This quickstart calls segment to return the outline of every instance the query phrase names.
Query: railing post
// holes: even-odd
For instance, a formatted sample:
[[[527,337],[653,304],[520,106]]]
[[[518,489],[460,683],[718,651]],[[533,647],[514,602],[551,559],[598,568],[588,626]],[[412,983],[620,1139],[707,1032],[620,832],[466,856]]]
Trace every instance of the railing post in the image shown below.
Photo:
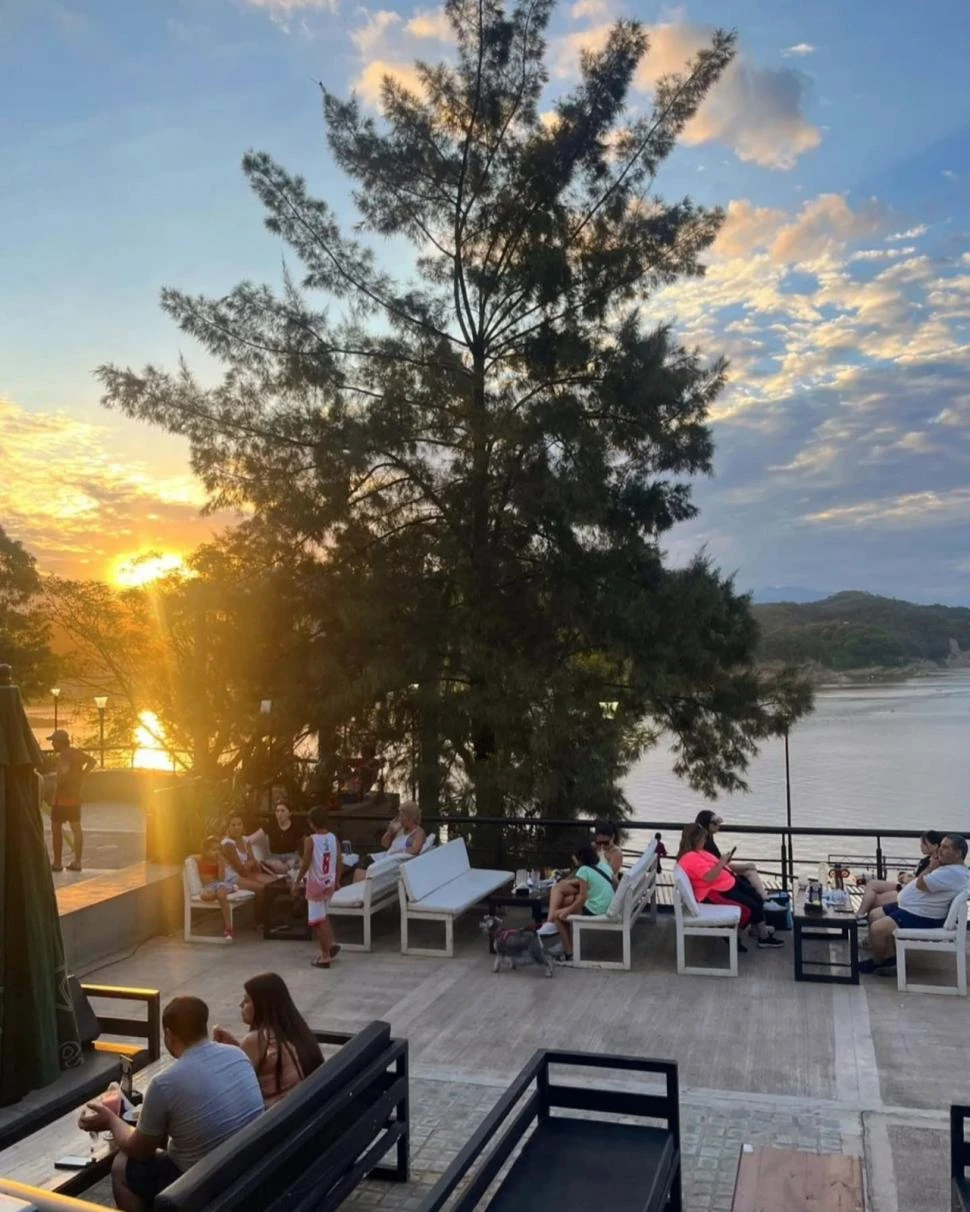
[[[886,877],[883,855],[881,844],[881,837],[877,833],[876,838],[876,879],[885,879]]]
[[[786,836],[784,831],[781,836],[781,871],[783,890],[787,891],[789,887],[789,878],[787,857],[786,844]]]

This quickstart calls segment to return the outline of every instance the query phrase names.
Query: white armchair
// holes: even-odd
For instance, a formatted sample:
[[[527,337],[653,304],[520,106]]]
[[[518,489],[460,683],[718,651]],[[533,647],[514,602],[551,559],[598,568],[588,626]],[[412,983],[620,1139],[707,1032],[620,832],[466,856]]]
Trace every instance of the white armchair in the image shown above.
[[[220,944],[224,944],[231,941],[221,935],[194,934],[192,917],[193,911],[208,910],[222,913],[218,901],[203,900],[201,895],[203,886],[195,856],[190,856],[185,859],[183,871],[184,933],[184,941]],[[228,894],[230,921],[233,921],[234,910],[244,903],[255,899],[255,894],[247,890],[238,890]]]
[[[943,926],[939,928],[921,929],[898,928],[895,933],[898,991],[905,991],[947,995],[967,995],[967,965],[966,948],[967,926],[967,904],[970,897],[970,889],[966,889],[954,897]],[[912,984],[907,982],[906,955],[913,951],[925,951],[955,954],[956,966],[956,986]]]
[[[689,877],[677,863],[673,871],[673,896],[676,930],[677,973],[682,974],[717,976],[738,976],[737,928],[741,918],[741,908],[736,906],[709,905],[697,902]],[[728,968],[706,967],[687,967],[686,962],[686,937],[723,937],[729,941],[729,964]]]

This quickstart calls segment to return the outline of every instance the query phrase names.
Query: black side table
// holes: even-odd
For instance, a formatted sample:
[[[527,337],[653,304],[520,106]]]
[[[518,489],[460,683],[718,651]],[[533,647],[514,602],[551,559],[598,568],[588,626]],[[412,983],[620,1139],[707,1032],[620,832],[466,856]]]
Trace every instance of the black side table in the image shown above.
[[[793,912],[793,935],[794,977],[796,981],[859,985],[859,971],[858,924],[853,910],[838,912],[827,908],[808,912],[804,906],[804,894],[799,894]],[[842,942],[849,944],[849,963],[829,960],[806,960],[803,956],[803,943],[805,939],[813,941]],[[813,969],[827,969],[827,971],[806,971],[806,967]]]
[[[263,894],[263,923],[262,936],[264,940],[274,939],[281,940],[306,941],[311,939],[312,935],[307,918],[307,910],[305,898],[299,897],[299,916],[292,915],[295,900],[287,880],[281,879],[265,887]]]

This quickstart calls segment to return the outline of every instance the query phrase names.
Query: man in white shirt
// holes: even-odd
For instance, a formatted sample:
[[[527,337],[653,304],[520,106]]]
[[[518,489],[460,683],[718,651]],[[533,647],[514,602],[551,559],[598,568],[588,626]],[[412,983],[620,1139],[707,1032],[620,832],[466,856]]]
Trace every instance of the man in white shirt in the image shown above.
[[[178,996],[166,1005],[162,1018],[165,1046],[176,1062],[153,1079],[146,1093],[137,1128],[129,1125],[101,1103],[89,1103],[85,1126],[94,1130],[111,1131],[118,1149],[112,1173],[115,1203],[124,1212],[140,1212],[151,1207],[157,1194],[239,1129],[263,1113],[263,1096],[251,1061],[239,1048],[213,1042],[208,1037],[208,1008],[201,998]]]
[[[959,834],[944,835],[937,854],[922,873],[900,890],[896,904],[874,909],[870,914],[869,942],[873,958],[860,964],[859,971],[866,974],[877,973],[891,976],[895,971],[895,946],[893,935],[897,928],[910,929],[942,928],[954,897],[970,886],[970,872],[964,864],[968,853],[968,842]]]

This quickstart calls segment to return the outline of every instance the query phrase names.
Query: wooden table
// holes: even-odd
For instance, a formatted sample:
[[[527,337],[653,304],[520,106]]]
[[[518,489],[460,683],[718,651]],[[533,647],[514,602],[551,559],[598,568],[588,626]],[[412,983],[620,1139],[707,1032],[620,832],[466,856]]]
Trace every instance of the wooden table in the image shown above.
[[[835,910],[824,906],[819,910],[806,910],[804,902],[805,892],[798,892],[793,908],[793,941],[794,975],[796,981],[859,985],[858,927],[855,910],[850,901],[845,909]],[[806,938],[811,941],[846,942],[849,948],[849,963],[831,960],[806,960],[803,955],[803,942]],[[824,972],[805,970],[825,968]],[[846,974],[839,974],[842,969],[848,970]]]
[[[741,1151],[731,1212],[816,1212],[866,1212],[861,1158],[853,1156],[811,1154],[797,1150],[768,1147],[756,1148],[745,1145]]]

